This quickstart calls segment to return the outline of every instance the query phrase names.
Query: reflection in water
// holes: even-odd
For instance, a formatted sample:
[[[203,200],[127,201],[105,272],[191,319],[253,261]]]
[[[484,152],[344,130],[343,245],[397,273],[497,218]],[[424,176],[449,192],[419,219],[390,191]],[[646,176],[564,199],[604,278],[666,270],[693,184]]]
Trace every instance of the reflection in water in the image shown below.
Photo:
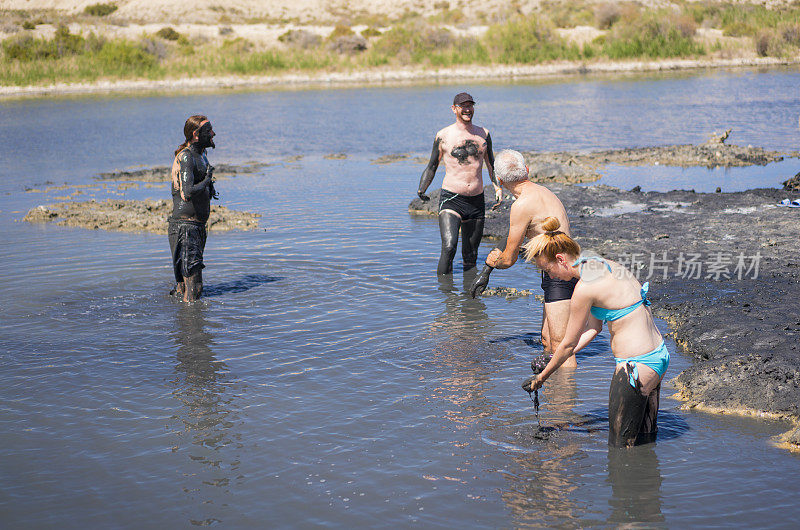
[[[230,293],[239,293],[247,291],[262,284],[274,282],[283,278],[260,274],[247,274],[238,279],[220,283],[208,284],[204,285],[203,296],[208,297],[212,297]]]
[[[190,516],[192,524],[208,524],[220,521],[213,517],[207,517],[207,511],[211,510],[209,498],[218,495],[218,491],[209,491],[204,488],[212,487],[221,488],[227,493],[232,481],[240,481],[243,477],[238,473],[239,459],[235,454],[227,459],[222,458],[227,448],[241,449],[240,436],[231,430],[237,419],[231,409],[231,398],[225,396],[226,387],[231,384],[225,363],[215,359],[212,349],[214,336],[207,331],[208,325],[204,315],[206,308],[202,302],[190,304],[178,304],[175,329],[171,335],[177,347],[177,358],[174,396],[184,407],[175,414],[181,425],[174,432],[179,438],[178,445],[172,448],[173,452],[184,454],[180,443],[187,439],[192,444],[187,447],[190,461],[201,466],[200,470],[187,476],[192,483],[185,486],[183,490],[197,500],[206,515],[198,519],[193,512]]]
[[[516,471],[514,475],[506,475],[509,482],[508,489],[502,493],[503,500],[513,515],[517,526],[547,526],[558,522],[573,521],[582,515],[579,506],[580,502],[573,498],[582,483],[581,469],[578,463],[585,458],[580,439],[559,439],[556,443],[547,443],[539,450],[518,455],[513,458]],[[531,428],[536,429],[535,423]]]
[[[536,424],[532,405],[528,415],[520,420],[521,424],[513,434],[513,444],[520,452],[513,457],[517,473],[505,475],[510,485],[502,494],[503,500],[513,514],[517,523],[524,526],[541,526],[558,521],[574,520],[581,515],[577,501],[573,498],[581,483],[581,469],[575,467],[584,457],[583,445],[586,440],[573,432],[586,419],[573,412],[578,396],[574,370],[562,368],[553,374],[547,387],[547,401],[543,400],[541,428]]]
[[[657,455],[655,451],[656,443],[626,448],[608,448],[608,477],[612,490],[612,495],[608,501],[612,511],[607,522],[613,525],[619,525],[627,523],[650,523],[665,522],[662,512],[661,489],[662,479]]]
[[[486,307],[480,299],[473,299],[468,295],[467,290],[475,275],[475,268],[463,274],[463,289],[456,290],[452,274],[438,277],[440,290],[444,296],[444,311],[437,316],[431,325],[431,330],[435,338],[433,360],[445,370],[439,380],[441,384],[434,389],[434,398],[448,402],[456,406],[444,410],[445,417],[456,424],[460,430],[496,412],[493,407],[488,407],[484,399],[485,391],[490,375],[482,361],[486,357],[485,340],[488,319],[485,311]]]

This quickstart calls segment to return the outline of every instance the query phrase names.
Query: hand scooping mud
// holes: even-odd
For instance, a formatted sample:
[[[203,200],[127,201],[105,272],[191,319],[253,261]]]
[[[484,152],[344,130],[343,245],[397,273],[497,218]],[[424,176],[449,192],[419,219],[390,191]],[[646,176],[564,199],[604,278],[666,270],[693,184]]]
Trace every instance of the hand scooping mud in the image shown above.
[[[424,202],[426,202],[430,200],[430,197],[421,191],[418,191],[417,193],[419,198]]]
[[[478,295],[481,295],[485,290],[488,284],[490,274],[493,269],[494,268],[486,264],[483,269],[477,277],[474,280],[469,289],[469,293],[473,299]]]

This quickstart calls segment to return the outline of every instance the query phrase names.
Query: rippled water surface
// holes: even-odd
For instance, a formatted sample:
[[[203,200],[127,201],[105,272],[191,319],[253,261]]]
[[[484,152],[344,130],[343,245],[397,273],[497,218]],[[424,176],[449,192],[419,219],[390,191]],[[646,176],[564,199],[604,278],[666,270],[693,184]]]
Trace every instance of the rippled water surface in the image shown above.
[[[225,527],[390,526],[620,526],[785,526],[800,515],[792,478],[800,473],[800,458],[771,447],[768,438],[789,428],[785,423],[681,411],[669,385],[663,390],[659,442],[623,452],[607,448],[607,387],[613,363],[604,335],[580,355],[578,371],[555,375],[542,394],[542,436],[529,399],[519,386],[538,345],[540,306],[535,300],[470,299],[462,292],[470,277],[457,266],[453,279],[436,281],[439,236],[435,220],[410,217],[406,212],[434,132],[450,122],[449,99],[461,87],[437,86],[5,101],[1,108],[0,222],[3,228],[0,339],[3,381],[0,391],[0,519],[11,527],[177,527],[212,524]],[[490,127],[497,147],[550,150],[698,142],[711,130],[734,126],[736,142],[786,150],[798,147],[798,72],[789,70],[468,86],[479,103],[475,120]],[[47,183],[92,184],[98,171],[167,164],[187,114],[209,113],[219,136],[212,162],[266,161],[270,167],[218,183],[224,206],[262,213],[258,232],[210,233],[206,253],[206,299],[190,306],[169,298],[171,272],[166,236],[96,231],[18,222],[26,211],[65,192],[25,192]],[[491,285],[538,289],[536,270],[522,263],[492,275]],[[126,190],[127,198],[168,198],[167,186]],[[117,189],[92,186],[76,198],[105,197]],[[408,153],[410,158],[386,165],[372,163],[379,155]],[[689,362],[677,353],[667,375],[674,378]],[[658,179],[639,173],[643,188],[658,188]],[[346,159],[325,158],[329,153],[347,153]]]

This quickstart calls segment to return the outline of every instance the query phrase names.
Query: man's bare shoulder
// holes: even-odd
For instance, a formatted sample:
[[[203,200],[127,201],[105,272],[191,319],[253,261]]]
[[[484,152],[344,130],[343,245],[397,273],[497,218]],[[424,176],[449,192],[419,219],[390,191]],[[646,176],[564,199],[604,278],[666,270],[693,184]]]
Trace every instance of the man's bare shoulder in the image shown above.
[[[445,127],[438,131],[436,136],[444,140],[457,133],[457,129],[455,123]]]

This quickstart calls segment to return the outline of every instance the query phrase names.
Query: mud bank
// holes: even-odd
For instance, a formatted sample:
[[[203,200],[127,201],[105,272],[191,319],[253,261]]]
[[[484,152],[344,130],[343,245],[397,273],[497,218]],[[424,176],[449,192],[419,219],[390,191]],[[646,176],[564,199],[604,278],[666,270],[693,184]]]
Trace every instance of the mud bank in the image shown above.
[[[610,164],[630,166],[655,166],[659,165],[683,167],[738,167],[767,164],[781,161],[786,157],[800,157],[800,152],[791,152],[787,153],[767,150],[759,147],[731,145],[720,143],[707,143],[699,145],[680,145],[580,152],[527,152],[523,153],[530,168],[532,179],[541,182],[559,182],[582,183],[593,182],[600,178],[599,172],[603,166]]]
[[[783,161],[787,157],[800,158],[800,152],[783,152],[766,150],[758,147],[719,143],[694,144],[603,150],[598,151],[522,152],[530,169],[531,178],[537,182],[571,183],[576,184],[594,182],[600,178],[603,167],[609,164],[629,166],[651,166],[704,167],[708,168],[721,167],[740,167],[766,164]],[[400,161],[413,160],[422,164],[428,163],[426,158],[413,158],[407,153],[384,155],[372,161],[377,164],[387,164]],[[800,187],[795,179],[786,182],[787,187]]]
[[[109,199],[104,201],[64,202],[32,208],[22,220],[32,223],[52,222],[62,226],[133,232],[150,232],[160,234],[167,234],[167,219],[172,211],[172,203],[165,200],[119,200]],[[258,214],[234,211],[222,206],[212,205],[211,212],[207,225],[209,231],[254,230],[258,228]]]
[[[100,173],[95,179],[105,181],[125,181],[148,182],[170,182],[170,167],[162,166],[149,168],[129,171],[122,170],[120,171]],[[229,178],[238,174],[247,174],[254,173],[265,167],[271,165],[267,163],[256,163],[254,162],[243,165],[237,165],[221,164],[215,165],[214,176],[217,179],[222,179]]]
[[[760,189],[731,193],[695,193],[691,191],[651,192],[626,191],[602,185],[586,187],[563,184],[547,184],[563,201],[570,217],[574,235],[584,249],[590,249],[639,271],[640,279],[650,281],[653,313],[669,322],[675,341],[694,359],[693,365],[678,375],[676,381],[680,395],[688,407],[701,406],[708,410],[786,417],[800,424],[800,299],[800,256],[797,252],[797,227],[800,223],[800,209],[777,206],[782,199],[800,198],[798,190]],[[498,247],[503,248],[508,228],[509,200],[487,213],[485,236],[495,239]],[[438,203],[438,191],[427,204],[415,199],[408,208],[413,213],[430,214]],[[784,434],[782,442],[800,445],[800,429]],[[503,271],[495,271],[488,287],[503,283]],[[487,254],[493,242],[483,244],[481,255]],[[487,204],[491,204],[491,194],[486,192]]]

